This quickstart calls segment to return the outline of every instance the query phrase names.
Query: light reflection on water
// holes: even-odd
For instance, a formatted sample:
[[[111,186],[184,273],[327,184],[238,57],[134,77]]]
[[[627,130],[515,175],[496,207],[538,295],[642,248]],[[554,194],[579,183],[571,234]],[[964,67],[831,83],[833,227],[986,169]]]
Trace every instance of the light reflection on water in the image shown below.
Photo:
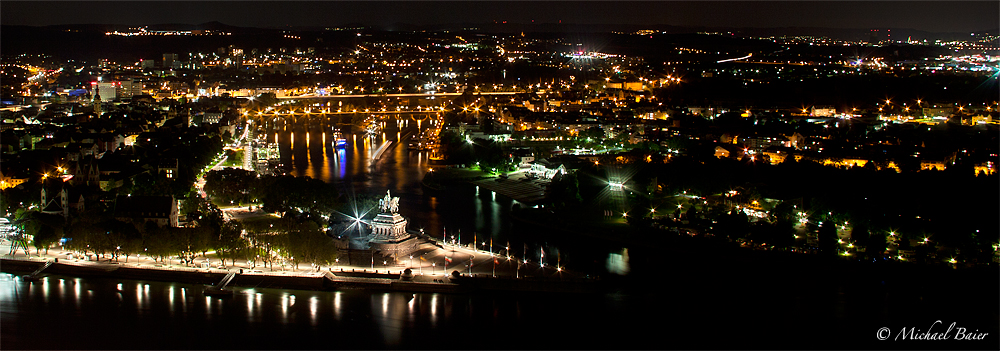
[[[43,277],[42,280],[42,291],[44,298],[44,300],[47,304],[49,301],[49,277]]]
[[[281,307],[281,313],[282,321],[286,323],[287,323],[288,313],[288,308],[289,306],[288,301],[288,297],[287,293],[283,294],[282,293],[280,305]]]
[[[438,293],[433,293],[431,299],[430,307],[431,313],[430,318],[430,322],[432,326],[436,326],[438,321],[437,309],[438,305]]]
[[[620,275],[624,275],[628,274],[631,269],[629,261],[629,256],[627,247],[619,253],[610,253],[606,260],[606,268],[608,272]]]
[[[724,279],[670,281],[681,288],[662,290],[663,284],[629,294],[449,294],[384,292],[364,290],[310,291],[234,287],[234,296],[226,298],[205,297],[202,285],[98,278],[71,278],[53,275],[37,282],[26,282],[9,273],[0,273],[0,323],[4,349],[58,349],[77,348],[100,349],[144,348],[171,349],[297,349],[450,348],[454,345],[480,345],[475,348],[523,349],[528,348],[620,348],[670,340],[663,348],[728,348],[776,330],[790,329],[793,344],[761,344],[768,348],[792,348],[820,340],[842,341],[836,348],[852,345],[871,333],[867,325],[853,326],[859,321],[889,322],[879,312],[885,301],[885,294],[862,295],[854,303],[838,292],[844,284],[786,282],[777,286],[748,284],[754,280],[726,283]],[[903,292],[885,307],[897,309],[903,318],[916,318],[922,311],[951,308],[960,299],[952,295],[938,304],[911,306],[918,296]],[[986,326],[996,318],[976,312],[957,316]],[[786,322],[760,323],[760,315],[777,314],[788,318]],[[720,344],[719,332],[734,333],[737,340]],[[837,311],[843,305],[866,307]],[[747,298],[732,298],[735,290]],[[738,278],[743,273],[735,272],[727,276]],[[66,284],[76,284],[79,288],[67,289]],[[748,304],[748,299],[767,303]],[[126,290],[119,294],[118,283]]]
[[[245,295],[246,307],[248,320],[251,322],[255,322],[256,312],[254,308],[255,296],[256,295],[253,289],[248,289],[243,291],[242,295]]]
[[[310,297],[309,301],[310,317],[310,325],[315,326],[317,322],[318,304],[318,296],[314,296]]]
[[[212,313],[211,308],[214,298],[210,296],[204,296],[205,306],[205,314],[207,319],[210,320],[212,319]]]
[[[379,299],[373,293],[372,300],[381,300],[380,304],[374,301],[373,305],[380,305],[381,313],[378,314],[379,306],[372,306],[372,315],[377,317],[381,333],[385,342],[391,346],[395,346],[399,344],[403,327],[403,320],[405,317],[401,309],[394,307],[390,309],[390,298],[397,300],[403,298],[403,294],[393,293],[382,293]]]
[[[142,289],[141,284],[136,284],[136,291],[135,289],[136,295],[136,301],[137,301],[140,313],[141,313],[144,308],[143,304],[144,302],[143,296],[142,293]]]
[[[341,307],[342,309],[341,302],[343,292],[338,291],[334,293],[333,306],[333,310],[335,319],[339,321],[341,318],[342,313],[341,312]]]
[[[197,339],[200,332],[209,335],[235,333],[248,336],[229,344],[204,344],[198,348],[211,348],[222,346],[229,348],[266,347],[253,340],[268,338],[263,329],[276,333],[335,332],[342,336],[366,338],[366,344],[351,345],[362,348],[416,346],[425,341],[438,340],[449,332],[473,328],[473,320],[486,321],[497,319],[496,304],[505,305],[511,303],[494,301],[495,297],[456,296],[426,293],[377,292],[358,290],[336,291],[306,291],[235,287],[233,297],[223,298],[204,296],[201,285],[191,284],[50,276],[38,282],[26,282],[7,273],[0,273],[0,305],[4,326],[19,325],[13,331],[26,338],[43,335],[45,319],[59,321],[62,330],[69,334],[98,335],[109,329],[117,330],[116,336],[123,344],[114,344],[103,339],[94,339],[90,345],[97,348],[113,348],[134,342],[146,342],[152,330],[158,335],[193,333],[191,337]],[[178,338],[156,338],[157,348],[176,348],[184,346]],[[528,321],[510,318],[496,322],[512,327]],[[38,344],[32,347],[59,348],[55,339],[48,338],[51,344]],[[11,347],[25,346],[13,339]]]

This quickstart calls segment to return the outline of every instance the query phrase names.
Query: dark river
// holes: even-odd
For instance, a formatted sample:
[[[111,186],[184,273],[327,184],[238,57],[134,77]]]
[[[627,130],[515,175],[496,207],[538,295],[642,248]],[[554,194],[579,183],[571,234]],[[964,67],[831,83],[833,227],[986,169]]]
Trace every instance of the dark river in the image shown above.
[[[800,269],[797,276],[782,268],[776,271],[782,278],[765,275],[750,269],[680,271],[623,283],[621,291],[598,294],[469,294],[405,293],[358,290],[312,291],[236,287],[233,298],[205,297],[199,285],[164,282],[49,276],[38,282],[27,282],[9,273],[0,273],[0,342],[5,350],[14,349],[739,349],[762,348],[805,349],[997,349],[996,287],[968,284],[969,275],[942,279],[940,274],[930,274],[928,283],[885,282],[868,279],[819,279]],[[905,327],[929,328],[937,320],[957,326],[990,334],[985,341],[950,340],[924,341],[875,339],[880,327],[891,328],[894,335]],[[812,274],[859,274],[827,271]]]

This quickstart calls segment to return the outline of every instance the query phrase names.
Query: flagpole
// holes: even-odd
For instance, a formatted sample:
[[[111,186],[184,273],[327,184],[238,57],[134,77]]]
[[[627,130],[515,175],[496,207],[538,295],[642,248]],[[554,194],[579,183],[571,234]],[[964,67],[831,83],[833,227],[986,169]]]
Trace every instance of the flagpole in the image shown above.
[[[508,257],[508,264],[512,256],[509,250],[509,242],[508,240],[506,247],[505,246],[506,254]],[[509,269],[509,264],[508,267]]]

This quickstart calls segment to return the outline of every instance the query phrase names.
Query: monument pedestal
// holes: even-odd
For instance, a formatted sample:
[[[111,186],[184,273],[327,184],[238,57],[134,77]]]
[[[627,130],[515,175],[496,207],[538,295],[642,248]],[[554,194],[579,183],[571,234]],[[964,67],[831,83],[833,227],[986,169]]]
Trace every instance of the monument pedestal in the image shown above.
[[[380,252],[384,256],[390,256],[396,259],[407,256],[416,249],[419,244],[418,238],[408,233],[406,229],[407,221],[404,217],[397,213],[398,209],[398,198],[392,198],[387,190],[386,198],[379,200],[381,212],[372,220],[372,232],[368,237],[368,242],[369,250]]]

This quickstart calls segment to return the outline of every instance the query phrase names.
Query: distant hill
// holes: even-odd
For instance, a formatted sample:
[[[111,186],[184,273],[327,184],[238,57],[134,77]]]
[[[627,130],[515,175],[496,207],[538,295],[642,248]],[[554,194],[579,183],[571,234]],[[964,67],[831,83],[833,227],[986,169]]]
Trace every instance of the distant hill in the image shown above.
[[[44,53],[66,58],[90,60],[101,58],[132,60],[161,58],[163,53],[209,52],[231,45],[248,49],[311,47],[336,49],[345,45],[353,46],[357,40],[351,31],[330,31],[325,28],[361,28],[365,31],[390,36],[394,33],[410,33],[447,31],[457,33],[472,31],[479,33],[523,33],[538,37],[557,37],[569,34],[572,39],[591,43],[593,47],[615,50],[634,55],[667,55],[667,50],[676,44],[691,47],[702,45],[716,46],[717,51],[757,52],[768,49],[769,42],[731,40],[727,38],[690,35],[699,32],[731,32],[735,34],[732,38],[807,35],[849,40],[868,40],[870,29],[846,29],[811,27],[740,28],[646,25],[542,23],[459,23],[435,25],[421,25],[398,23],[382,26],[365,26],[357,22],[343,26],[263,28],[241,27],[214,21],[198,24],[165,23],[148,25],[149,30],[206,30],[231,32],[231,36],[210,36],[132,37],[106,36],[106,32],[116,30],[123,31],[138,25],[114,24],[88,24],[47,26],[41,27],[0,25],[0,40],[3,44],[3,53]],[[935,33],[906,29],[892,28],[893,39],[904,40],[949,40],[969,38],[970,33]],[[615,35],[611,32],[628,33],[648,29],[667,34],[649,38],[641,36]],[[284,31],[297,31],[302,39],[286,38]],[[1000,29],[982,32],[998,33]]]
[[[25,27],[39,29],[91,31],[102,32],[110,30],[122,30],[130,27],[145,26],[152,30],[217,30],[237,33],[282,30],[297,30],[312,31],[338,27],[345,28],[365,28],[369,30],[394,31],[462,31],[472,27],[482,32],[505,33],[531,32],[572,33],[629,32],[647,29],[660,31],[668,34],[706,32],[731,32],[747,36],[771,36],[794,35],[824,36],[839,39],[866,39],[871,29],[891,29],[894,38],[920,40],[928,38],[948,40],[969,38],[969,32],[940,33],[901,28],[835,28],[813,27],[787,27],[753,28],[622,24],[527,23],[458,23],[421,25],[399,22],[388,25],[366,25],[359,23],[352,23],[334,26],[286,26],[270,28],[239,27],[215,21],[198,24],[168,23],[154,24],[89,24],[57,25],[41,27]],[[973,32],[976,33],[1000,33],[1000,27]]]
[[[20,53],[47,54],[62,58],[90,61],[103,58],[118,60],[159,59],[163,53],[212,52],[219,48],[231,45],[250,48],[317,46],[316,42],[293,41],[283,37],[280,30],[228,26],[217,22],[198,25],[171,24],[149,25],[149,30],[189,30],[198,29],[221,30],[233,33],[228,36],[150,36],[133,37],[109,36],[105,32],[117,30],[123,31],[136,25],[67,25],[38,27],[1,25],[0,30],[0,40],[3,44],[3,54]],[[324,45],[335,46],[337,41],[326,41]]]
[[[247,30],[248,28],[234,26],[215,21],[198,24],[180,24],[176,23],[148,25],[149,30],[174,30],[178,31],[195,30],[205,30],[235,32],[241,32]],[[249,28],[252,30],[256,28]]]

